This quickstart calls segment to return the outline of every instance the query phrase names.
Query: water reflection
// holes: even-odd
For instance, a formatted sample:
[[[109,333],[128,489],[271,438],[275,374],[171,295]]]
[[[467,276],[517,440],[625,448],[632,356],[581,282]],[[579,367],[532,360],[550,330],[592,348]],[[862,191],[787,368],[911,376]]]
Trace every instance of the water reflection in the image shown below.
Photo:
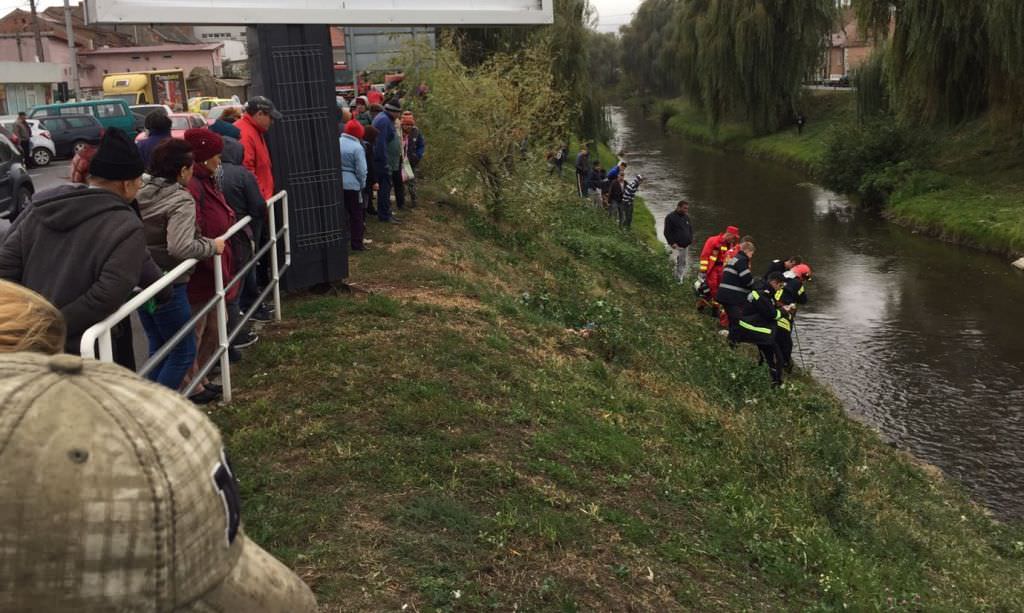
[[[800,253],[812,264],[817,275],[811,287],[812,307],[799,316],[796,355],[821,380],[832,386],[853,416],[873,425],[891,440],[960,480],[977,498],[1003,516],[1024,517],[1024,460],[1020,452],[1024,436],[1024,326],[1014,324],[1024,302],[1024,276],[996,258],[922,238],[884,221],[788,169],[735,154],[689,144],[620,109],[612,109],[618,144],[634,171],[649,177],[642,191],[657,220],[660,237],[663,219],[681,197],[688,199],[698,242],[732,223],[755,237],[759,248],[753,267],[759,272],[769,259]]]

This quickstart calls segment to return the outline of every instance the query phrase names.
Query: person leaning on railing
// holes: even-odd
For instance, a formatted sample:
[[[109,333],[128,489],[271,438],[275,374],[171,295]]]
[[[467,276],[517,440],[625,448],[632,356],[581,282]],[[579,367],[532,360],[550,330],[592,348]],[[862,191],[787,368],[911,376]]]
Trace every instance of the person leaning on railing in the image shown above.
[[[66,334],[66,325],[60,311],[39,294],[15,283],[0,280],[0,353],[29,352],[48,354],[57,354],[63,352]]]
[[[235,212],[227,202],[215,179],[222,164],[223,138],[205,127],[187,130],[184,137],[193,147],[194,171],[187,188],[196,202],[197,222],[203,236],[211,238],[225,234],[236,221]],[[196,324],[196,334],[198,343],[197,356],[187,378],[191,380],[218,350],[218,337],[216,308]],[[193,311],[200,309],[215,296],[214,262],[208,259],[199,262],[188,283],[188,297]],[[232,245],[225,244],[221,260],[221,268],[225,285],[232,279]],[[203,404],[217,400],[220,391],[204,382],[205,391],[189,397],[196,403]],[[232,304],[237,298],[239,287],[235,285],[227,292],[226,301]]]
[[[172,138],[163,141],[153,150],[150,162],[150,171],[137,197],[143,222],[147,247],[155,262],[166,272],[188,259],[206,260],[224,251],[224,240],[217,238],[204,238],[197,223],[195,200],[187,188],[193,176],[194,164],[192,145],[181,139]],[[161,349],[192,317],[187,288],[190,276],[187,272],[173,282],[173,299],[153,309],[143,309],[138,312],[149,339],[149,352],[151,356]],[[179,389],[196,356],[196,341],[194,335],[188,335],[148,375],[149,379],[175,390]]]

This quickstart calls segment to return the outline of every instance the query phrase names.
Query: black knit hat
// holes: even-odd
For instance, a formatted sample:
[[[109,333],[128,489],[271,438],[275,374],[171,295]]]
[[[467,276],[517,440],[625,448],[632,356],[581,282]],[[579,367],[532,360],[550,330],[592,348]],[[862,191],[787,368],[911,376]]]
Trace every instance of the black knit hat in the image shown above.
[[[127,180],[139,178],[144,173],[144,165],[137,147],[123,130],[116,128],[107,128],[89,165],[89,175],[110,180]]]

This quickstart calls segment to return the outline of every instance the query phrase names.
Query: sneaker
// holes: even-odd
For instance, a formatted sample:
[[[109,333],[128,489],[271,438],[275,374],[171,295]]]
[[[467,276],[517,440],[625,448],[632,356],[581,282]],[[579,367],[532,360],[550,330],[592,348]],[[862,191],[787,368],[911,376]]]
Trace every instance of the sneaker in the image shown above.
[[[266,306],[268,305],[262,305],[251,315],[251,320],[259,322],[269,322],[274,320],[273,309]]]
[[[204,389],[203,391],[189,396],[189,400],[198,405],[205,405],[216,401],[221,398],[221,393],[208,389]]]
[[[256,343],[259,339],[259,337],[251,331],[247,331],[235,338],[233,346],[234,349],[242,349],[250,346]]]

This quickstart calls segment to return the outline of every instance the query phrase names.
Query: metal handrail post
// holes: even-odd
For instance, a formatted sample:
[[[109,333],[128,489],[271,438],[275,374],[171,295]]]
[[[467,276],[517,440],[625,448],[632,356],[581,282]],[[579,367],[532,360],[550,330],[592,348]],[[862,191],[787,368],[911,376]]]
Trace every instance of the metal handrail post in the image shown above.
[[[270,251],[271,257],[271,270],[273,283],[274,317],[277,322],[281,322],[281,306],[278,257],[277,242],[278,242],[276,222],[275,203],[269,203],[268,209],[270,232],[270,237],[273,247]],[[286,201],[287,194],[281,199]]]
[[[227,402],[231,402],[231,386],[229,344],[227,329],[226,291],[224,287],[224,283],[221,254],[215,254],[214,259],[214,277],[217,300],[217,328],[219,344],[221,351],[220,359],[221,365],[221,383],[223,390],[223,399]]]
[[[282,205],[282,214],[283,218],[282,222],[284,231],[285,247],[285,266],[286,268],[290,267],[291,261],[290,225],[288,213],[289,209],[288,193],[283,190]]]
[[[114,360],[112,348],[112,336],[111,332],[112,328],[106,328],[103,332],[99,339],[99,351],[101,360],[112,363]]]

